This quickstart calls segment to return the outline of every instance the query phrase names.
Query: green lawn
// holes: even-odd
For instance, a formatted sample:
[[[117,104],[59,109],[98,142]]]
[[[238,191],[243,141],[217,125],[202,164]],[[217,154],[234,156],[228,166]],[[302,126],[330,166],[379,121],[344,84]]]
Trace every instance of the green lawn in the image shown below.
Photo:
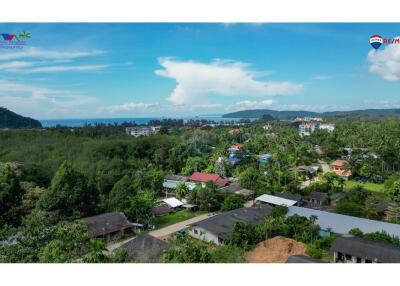
[[[345,189],[349,189],[358,185],[360,185],[366,189],[373,192],[382,192],[384,188],[384,184],[378,184],[369,182],[365,183],[361,183],[357,181],[353,180],[348,180],[345,185]]]
[[[207,213],[203,211],[195,211],[181,210],[167,215],[161,216],[156,219],[156,228],[160,228],[173,224],[189,219],[202,214]]]

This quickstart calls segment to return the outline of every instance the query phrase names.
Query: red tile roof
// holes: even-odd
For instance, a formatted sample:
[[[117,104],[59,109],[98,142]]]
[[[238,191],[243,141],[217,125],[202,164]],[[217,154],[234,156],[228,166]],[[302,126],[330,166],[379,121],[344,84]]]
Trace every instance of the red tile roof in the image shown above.
[[[205,183],[211,181],[215,184],[220,186],[224,186],[227,185],[228,181],[222,178],[218,175],[216,174],[212,174],[197,172],[196,172],[191,175],[190,180],[192,181]]]
[[[238,143],[231,145],[231,148],[238,148],[239,149],[243,147],[245,145]]]
[[[345,160],[335,160],[332,164],[332,166],[335,166],[342,167],[348,164],[349,163]]]

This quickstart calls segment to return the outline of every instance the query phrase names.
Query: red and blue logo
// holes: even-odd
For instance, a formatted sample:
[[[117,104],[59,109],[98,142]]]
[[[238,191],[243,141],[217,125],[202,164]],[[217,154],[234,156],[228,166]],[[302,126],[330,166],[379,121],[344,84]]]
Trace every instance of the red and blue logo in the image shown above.
[[[383,41],[382,37],[379,35],[374,35],[370,37],[370,43],[372,47],[376,50],[382,45]]]
[[[16,35],[14,34],[2,33],[1,36],[2,36],[4,41],[11,41],[16,38]]]

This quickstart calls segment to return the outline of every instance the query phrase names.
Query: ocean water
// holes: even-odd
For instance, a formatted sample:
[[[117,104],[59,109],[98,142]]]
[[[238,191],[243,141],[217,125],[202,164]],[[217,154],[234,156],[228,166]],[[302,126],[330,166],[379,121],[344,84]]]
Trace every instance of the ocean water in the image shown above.
[[[54,127],[58,125],[69,127],[82,127],[85,125],[89,124],[93,125],[98,124],[121,124],[125,122],[131,123],[142,124],[146,124],[152,120],[161,120],[166,119],[172,117],[153,117],[151,118],[100,118],[78,119],[58,119],[40,120],[43,127]],[[231,120],[237,121],[241,118],[223,118],[219,115],[214,116],[205,116],[187,117],[175,118],[178,119],[182,119],[186,121],[191,119],[196,120],[208,120],[217,122],[224,121],[233,121]]]

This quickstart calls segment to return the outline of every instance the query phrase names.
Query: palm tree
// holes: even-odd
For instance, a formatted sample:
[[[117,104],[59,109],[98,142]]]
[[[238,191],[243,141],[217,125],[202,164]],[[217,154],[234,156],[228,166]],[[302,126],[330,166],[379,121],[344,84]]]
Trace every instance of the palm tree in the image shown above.
[[[23,39],[30,38],[31,38],[31,34],[27,32],[24,31],[22,32],[18,35],[18,37]]]

